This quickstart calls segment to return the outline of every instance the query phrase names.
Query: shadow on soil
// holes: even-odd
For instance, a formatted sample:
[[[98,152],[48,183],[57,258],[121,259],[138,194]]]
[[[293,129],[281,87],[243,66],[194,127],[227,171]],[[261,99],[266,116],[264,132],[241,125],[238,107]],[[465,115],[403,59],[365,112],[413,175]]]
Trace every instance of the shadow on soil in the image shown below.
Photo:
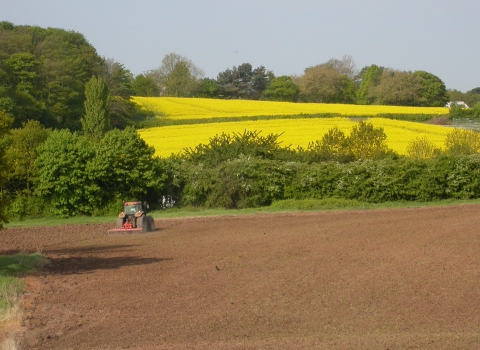
[[[115,269],[126,266],[144,265],[158,263],[165,261],[173,260],[173,258],[149,258],[134,256],[97,256],[100,255],[119,254],[134,251],[135,245],[109,245],[107,246],[72,247],[61,249],[44,250],[43,254],[49,259],[50,263],[43,268],[43,271],[49,274],[68,274],[89,273],[96,270]]]
[[[70,257],[66,258],[49,258],[50,263],[42,269],[49,274],[76,274],[89,273],[96,270],[115,269],[126,266],[144,265],[158,263],[164,261],[174,260],[171,258],[153,258],[131,257]]]

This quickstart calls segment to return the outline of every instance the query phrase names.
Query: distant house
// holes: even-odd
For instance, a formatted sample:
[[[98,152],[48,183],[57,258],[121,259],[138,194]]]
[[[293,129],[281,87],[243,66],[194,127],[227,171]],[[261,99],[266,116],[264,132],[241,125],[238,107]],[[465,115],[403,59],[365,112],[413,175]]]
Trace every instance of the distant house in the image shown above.
[[[460,106],[467,109],[470,107],[463,101],[450,101],[452,102],[448,102],[445,106],[447,108],[451,108],[453,106]]]

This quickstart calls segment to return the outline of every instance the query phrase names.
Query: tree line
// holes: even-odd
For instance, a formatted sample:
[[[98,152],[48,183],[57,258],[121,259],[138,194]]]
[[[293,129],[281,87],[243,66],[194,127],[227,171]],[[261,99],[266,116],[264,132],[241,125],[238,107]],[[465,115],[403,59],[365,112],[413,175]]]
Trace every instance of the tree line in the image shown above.
[[[165,55],[159,68],[135,76],[122,64],[100,56],[80,33],[59,29],[28,26],[16,26],[8,22],[0,22],[0,225],[9,218],[42,215],[94,215],[118,210],[121,200],[134,199],[148,200],[153,203],[163,194],[173,194],[185,205],[212,205],[216,203],[228,207],[262,205],[293,195],[293,187],[283,186],[292,179],[293,169],[307,171],[314,164],[340,164],[349,169],[347,164],[365,160],[401,159],[386,148],[383,131],[361,123],[348,137],[335,128],[305,149],[292,150],[279,144],[277,135],[262,136],[256,131],[247,131],[240,135],[217,135],[210,142],[166,159],[154,158],[154,150],[143,142],[134,129],[145,117],[130,100],[130,96],[170,96],[310,102],[415,105],[429,106],[442,105],[452,96],[478,106],[468,113],[480,117],[480,87],[466,93],[447,91],[439,78],[427,72],[402,72],[372,65],[358,71],[352,58],[348,56],[306,68],[302,76],[275,76],[272,71],[245,63],[219,73],[216,79],[205,78],[203,72],[189,58],[173,53]],[[441,153],[422,139],[412,147],[412,159],[423,162]],[[253,182],[236,183],[238,179],[249,178],[248,170],[262,175]],[[452,108],[452,114],[465,116],[467,112],[461,108]],[[473,137],[462,135],[455,144]],[[278,184],[274,181],[277,170],[281,173]],[[465,156],[448,153],[450,157]],[[262,191],[270,197],[263,199]]]

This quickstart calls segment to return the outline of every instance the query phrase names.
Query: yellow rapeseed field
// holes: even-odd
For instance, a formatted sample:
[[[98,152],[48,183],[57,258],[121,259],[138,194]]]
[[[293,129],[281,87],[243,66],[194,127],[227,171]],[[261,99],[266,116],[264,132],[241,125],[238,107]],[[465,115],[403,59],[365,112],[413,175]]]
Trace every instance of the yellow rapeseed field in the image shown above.
[[[448,113],[448,109],[441,107],[413,107],[391,106],[363,105],[337,104],[305,103],[276,102],[264,101],[240,100],[225,100],[198,98],[145,97],[133,97],[132,100],[142,108],[151,112],[160,117],[168,119],[202,119],[226,117],[270,116],[281,115],[296,115],[303,114],[307,115],[331,113],[340,116],[375,116],[379,114],[426,114],[443,115]]]
[[[291,145],[294,149],[298,146],[306,147],[310,141],[319,140],[331,127],[336,126],[348,134],[351,128],[357,120],[339,117],[332,118],[281,119],[216,123],[202,124],[192,124],[150,128],[139,131],[141,137],[150,145],[154,147],[158,156],[165,157],[178,152],[187,147],[194,147],[201,143],[207,143],[212,136],[223,132],[231,134],[235,132],[240,133],[246,130],[255,131],[262,131],[261,135],[265,136],[271,133],[277,134],[284,133],[280,138],[284,145]],[[383,127],[386,134],[389,147],[400,154],[405,154],[408,143],[417,138],[424,136],[438,148],[442,148],[447,134],[451,129],[441,126],[379,118],[371,118],[367,120],[377,127]]]

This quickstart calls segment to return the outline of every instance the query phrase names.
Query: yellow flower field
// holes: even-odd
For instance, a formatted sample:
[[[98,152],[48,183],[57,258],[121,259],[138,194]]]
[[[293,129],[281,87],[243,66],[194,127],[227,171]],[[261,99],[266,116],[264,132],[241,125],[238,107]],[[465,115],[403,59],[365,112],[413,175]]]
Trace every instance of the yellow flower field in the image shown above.
[[[178,152],[187,147],[194,147],[201,143],[207,143],[215,134],[239,132],[246,130],[255,131],[262,131],[261,135],[265,136],[271,133],[278,134],[284,132],[280,139],[284,145],[292,145],[293,149],[299,146],[306,147],[310,141],[319,140],[331,127],[336,126],[348,134],[352,126],[359,121],[339,117],[332,118],[282,119],[215,123],[203,124],[194,124],[160,127],[139,130],[139,134],[147,143],[155,148],[157,156],[166,157]],[[386,134],[389,147],[400,154],[405,154],[408,143],[417,138],[424,136],[439,148],[443,148],[445,138],[450,129],[446,127],[419,123],[392,120],[381,118],[371,118],[367,120],[377,127],[383,127]]]
[[[391,106],[365,105],[335,104],[303,103],[278,102],[243,100],[223,100],[199,98],[144,97],[132,97],[133,101],[142,108],[154,113],[157,116],[169,119],[201,119],[226,117],[292,115],[307,114],[305,115],[330,113],[342,116],[375,116],[379,114],[426,114],[443,115],[448,113],[448,109],[441,107],[413,107]]]

